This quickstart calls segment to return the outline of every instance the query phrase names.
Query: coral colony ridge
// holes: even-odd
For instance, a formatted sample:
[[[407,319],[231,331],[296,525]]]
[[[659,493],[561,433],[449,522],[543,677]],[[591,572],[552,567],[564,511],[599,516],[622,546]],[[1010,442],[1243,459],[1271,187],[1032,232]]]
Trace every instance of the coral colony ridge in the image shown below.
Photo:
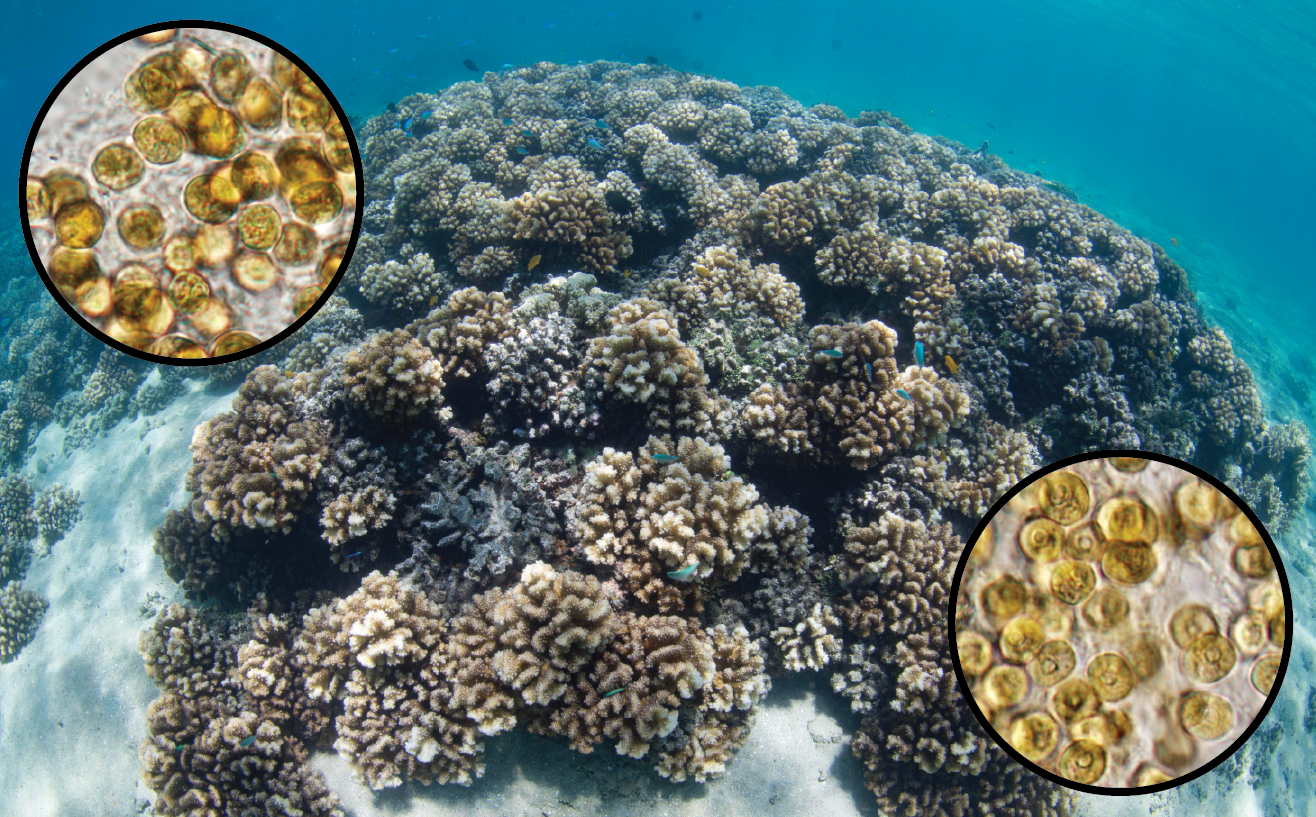
[[[22,324],[27,369],[10,366],[0,430],[5,450],[17,457],[46,420],[70,416],[70,443],[130,413],[151,413],[190,375],[241,384],[231,410],[195,428],[189,502],[161,520],[154,547],[191,604],[170,604],[141,640],[147,671],[159,687],[139,756],[159,814],[340,813],[337,798],[305,761],[315,747],[333,747],[375,788],[434,782],[479,786],[484,745],[517,728],[561,738],[561,750],[622,752],[689,786],[735,771],[734,756],[774,675],[815,672],[863,718],[852,747],[880,804],[898,814],[1062,814],[1069,795],[1004,755],[970,715],[951,670],[947,629],[950,579],[968,532],[996,498],[1047,460],[1096,448],[1142,448],[1179,456],[1227,479],[1277,533],[1303,508],[1308,492],[1306,428],[1267,423],[1249,368],[1198,312],[1184,271],[1153,245],[988,153],[917,134],[891,114],[802,106],[771,86],[748,88],[659,66],[603,63],[520,67],[403,100],[356,128],[367,172],[364,232],[336,296],[297,337],[253,359],[158,377],[121,355],[98,356],[91,340],[51,346],[51,312]],[[34,607],[4,602],[5,622],[35,620]],[[46,393],[83,390],[53,405]]]

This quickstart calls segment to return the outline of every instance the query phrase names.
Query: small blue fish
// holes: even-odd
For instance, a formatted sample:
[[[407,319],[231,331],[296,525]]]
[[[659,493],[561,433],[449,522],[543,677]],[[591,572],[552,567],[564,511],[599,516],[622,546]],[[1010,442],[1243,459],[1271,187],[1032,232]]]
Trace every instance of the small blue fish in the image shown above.
[[[873,379],[873,372],[872,367],[870,362],[865,362],[865,369],[868,381],[871,383]]]
[[[421,112],[420,119],[424,120],[428,118],[432,115],[432,111],[428,111]]]
[[[652,454],[651,458],[657,462],[666,464],[677,462],[681,459],[676,456],[664,454]]]
[[[352,559],[358,556],[362,555],[363,551],[359,551],[357,552],[352,554],[345,558],[349,559]]]
[[[897,389],[896,392],[900,397],[907,401],[913,402],[912,398],[906,390],[902,389]]]
[[[693,573],[700,563],[696,562],[678,571],[666,573],[668,576],[675,581],[683,583],[689,583],[693,578]]]
[[[601,697],[606,698],[616,695],[625,690],[625,686],[608,692]]]
[[[594,124],[597,129],[605,130],[608,128],[608,124],[604,121],[600,119],[601,120],[595,120]]]
[[[256,741],[257,736],[254,734],[240,741],[240,747],[245,748],[249,746]]]
[[[181,751],[185,748],[186,744],[178,744],[175,749],[175,753],[181,753]]]
[[[526,129],[522,131],[523,136],[530,138],[533,138],[535,134],[529,129]]]
[[[523,156],[529,155],[528,149],[523,146],[518,146],[516,149],[517,153]]]
[[[819,352],[823,355],[830,358],[837,359],[843,357],[843,352],[836,349],[826,349]]]
[[[513,124],[513,120],[510,118],[504,118],[501,123],[505,126],[510,126]]]
[[[399,127],[410,136],[410,131],[414,117],[408,116],[399,123]]]
[[[924,348],[921,341],[916,341],[915,348],[915,357],[917,365],[921,369],[924,365]]]
[[[588,145],[596,149],[602,149],[603,147],[600,142],[596,139],[591,137],[587,141]]]

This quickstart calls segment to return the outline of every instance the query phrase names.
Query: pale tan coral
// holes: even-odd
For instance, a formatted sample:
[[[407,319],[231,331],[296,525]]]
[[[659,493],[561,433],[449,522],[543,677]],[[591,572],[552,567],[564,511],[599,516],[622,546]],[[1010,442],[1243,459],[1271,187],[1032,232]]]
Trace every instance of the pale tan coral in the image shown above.
[[[748,713],[700,710],[695,723],[686,730],[685,740],[679,745],[658,754],[655,770],[664,777],[680,783],[690,777],[700,783],[723,776],[726,771],[726,765],[747,740],[753,720]]]
[[[649,115],[649,121],[655,126],[663,130],[668,136],[689,135],[698,130],[707,114],[705,107],[700,103],[691,99],[677,99],[664,102]]]
[[[303,502],[308,495],[328,451],[328,423],[305,413],[289,381],[271,366],[262,366],[253,371],[240,388],[233,404],[234,410],[198,425],[190,443],[194,461],[188,473],[188,488],[194,495],[191,505],[192,516],[216,538],[227,539],[231,526],[289,532]]]
[[[509,248],[498,246],[491,246],[483,248],[477,255],[463,256],[458,265],[459,273],[464,277],[484,284],[493,283],[500,283],[509,275],[516,271],[519,261],[516,253]]]
[[[322,537],[333,546],[330,557],[345,570],[349,569],[343,557],[343,544],[349,540],[365,535],[369,530],[378,530],[389,524],[396,504],[396,497],[390,492],[376,485],[368,485],[361,489],[350,493],[341,493],[325,505],[321,515]]]
[[[972,410],[972,401],[955,381],[943,378],[933,368],[912,366],[906,368],[895,380],[894,387],[902,389],[909,395],[917,409],[914,415],[913,448],[945,444],[949,430],[962,426],[969,417]]]
[[[705,630],[713,643],[715,673],[704,690],[703,707],[714,711],[749,710],[758,703],[771,687],[771,682],[764,669],[765,661],[757,643],[749,638],[749,633],[743,625],[738,625],[730,630],[723,624]]]
[[[385,423],[401,424],[413,418],[424,416],[435,416],[443,403],[443,378],[439,363],[427,348],[402,329],[377,333],[346,353],[343,358],[342,384],[349,401],[372,418]]]
[[[661,296],[651,292],[651,297],[660,297],[672,309],[697,320],[705,320],[720,312],[740,319],[749,315],[761,315],[769,318],[780,327],[791,327],[803,317],[805,306],[798,286],[784,278],[776,264],[753,266],[739,257],[736,248],[725,245],[716,245],[707,249],[694,261],[690,275],[678,281],[671,281]]]
[[[586,358],[587,364],[598,372],[606,389],[629,401],[644,403],[655,397],[662,402],[672,401],[678,391],[705,385],[708,381],[698,356],[682,342],[675,317],[653,299],[642,298],[623,302],[609,312],[609,334],[592,340]]]
[[[15,659],[21,649],[33,639],[48,606],[47,601],[37,593],[22,589],[18,581],[10,581],[0,589],[0,664],[7,663]]]
[[[889,236],[877,222],[867,221],[854,230],[839,233],[817,255],[819,277],[823,282],[839,286],[864,286],[877,295],[902,297],[904,310],[919,320],[934,320],[941,309],[955,294],[948,253],[940,248]]]
[[[840,623],[830,606],[816,603],[811,613],[792,627],[781,627],[772,631],[771,637],[782,654],[783,665],[790,671],[800,671],[806,668],[814,670],[820,670],[841,653],[841,642],[834,633],[839,631]]]
[[[807,409],[801,397],[802,387],[794,383],[784,386],[773,383],[764,383],[751,394],[743,410],[742,419],[746,432],[758,442],[782,454],[797,455],[813,455],[814,447],[809,436],[809,418]]]
[[[407,326],[406,330],[432,351],[439,364],[444,379],[453,382],[470,377],[484,368],[483,353],[490,344],[502,341],[515,329],[510,313],[512,306],[501,292],[485,293],[475,287],[455,291],[445,304],[435,309],[426,316]]]

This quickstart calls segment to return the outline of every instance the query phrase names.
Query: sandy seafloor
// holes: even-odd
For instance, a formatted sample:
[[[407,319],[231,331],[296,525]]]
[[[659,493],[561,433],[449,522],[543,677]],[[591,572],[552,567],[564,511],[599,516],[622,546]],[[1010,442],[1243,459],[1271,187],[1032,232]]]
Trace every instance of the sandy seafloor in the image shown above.
[[[22,472],[38,490],[58,481],[81,491],[83,518],[47,556],[35,560],[24,584],[50,599],[50,608],[34,640],[0,674],[0,815],[39,817],[148,814],[152,794],[140,781],[136,751],[145,734],[145,708],[158,692],[144,673],[137,647],[139,634],[164,603],[183,600],[152,550],[152,532],[170,508],[183,507],[191,434],[197,423],[229,408],[234,392],[216,393],[196,387],[156,415],[121,424],[83,449],[62,454],[63,429],[53,424],[44,430]],[[487,773],[468,788],[412,785],[374,793],[355,780],[350,766],[331,751],[320,751],[313,761],[342,799],[345,812],[353,817],[447,815],[478,817],[632,815],[879,815],[847,740],[857,721],[816,672],[775,680],[773,690],[762,703],[751,737],[719,781],[673,784],[656,775],[647,763],[622,758],[605,745],[588,757],[570,751],[563,740],[538,737],[520,731],[486,740]],[[1162,796],[1079,798],[1084,810],[1097,814],[1316,815],[1311,758],[1316,757],[1316,698],[1310,680],[1316,672],[1316,643],[1309,629],[1316,602],[1309,518],[1280,543],[1294,595],[1294,656],[1278,702],[1257,734],[1235,758],[1195,783]]]

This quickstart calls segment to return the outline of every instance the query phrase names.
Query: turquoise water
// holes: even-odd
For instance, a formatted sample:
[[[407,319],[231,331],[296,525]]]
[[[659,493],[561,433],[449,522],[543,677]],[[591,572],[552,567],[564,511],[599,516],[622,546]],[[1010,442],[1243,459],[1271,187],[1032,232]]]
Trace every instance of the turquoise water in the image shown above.
[[[918,130],[976,146],[982,142],[1012,165],[1064,183],[1090,205],[1164,248],[1187,270],[1210,319],[1224,327],[1259,379],[1272,421],[1297,416],[1316,427],[1304,366],[1316,336],[1309,314],[1316,305],[1316,230],[1312,229],[1316,158],[1311,148],[1316,113],[1316,6],[1299,3],[997,3],[891,4],[662,5],[661,10],[590,4],[505,3],[390,7],[318,5],[313,12],[246,3],[194,7],[187,12],[253,28],[291,48],[320,73],[352,116],[373,116],[392,100],[474,77],[460,62],[470,58],[483,70],[507,63],[612,59],[640,62],[650,55],[677,69],[711,74],[744,85],[773,84],[806,104],[829,101],[854,116],[864,109],[887,109]],[[1302,774],[1313,752],[1313,705],[1308,693],[1316,652],[1304,628],[1316,610],[1308,521],[1282,541],[1295,594],[1296,640],[1292,672],[1257,750],[1168,799],[1183,811],[1311,812],[1316,806]],[[85,8],[7,2],[0,31],[0,149],[15,174],[29,124],[54,82],[81,56],[114,34],[179,15],[176,4]],[[3,265],[23,269],[21,246],[7,242]],[[1142,799],[1104,804],[1136,812],[1151,805]]]

